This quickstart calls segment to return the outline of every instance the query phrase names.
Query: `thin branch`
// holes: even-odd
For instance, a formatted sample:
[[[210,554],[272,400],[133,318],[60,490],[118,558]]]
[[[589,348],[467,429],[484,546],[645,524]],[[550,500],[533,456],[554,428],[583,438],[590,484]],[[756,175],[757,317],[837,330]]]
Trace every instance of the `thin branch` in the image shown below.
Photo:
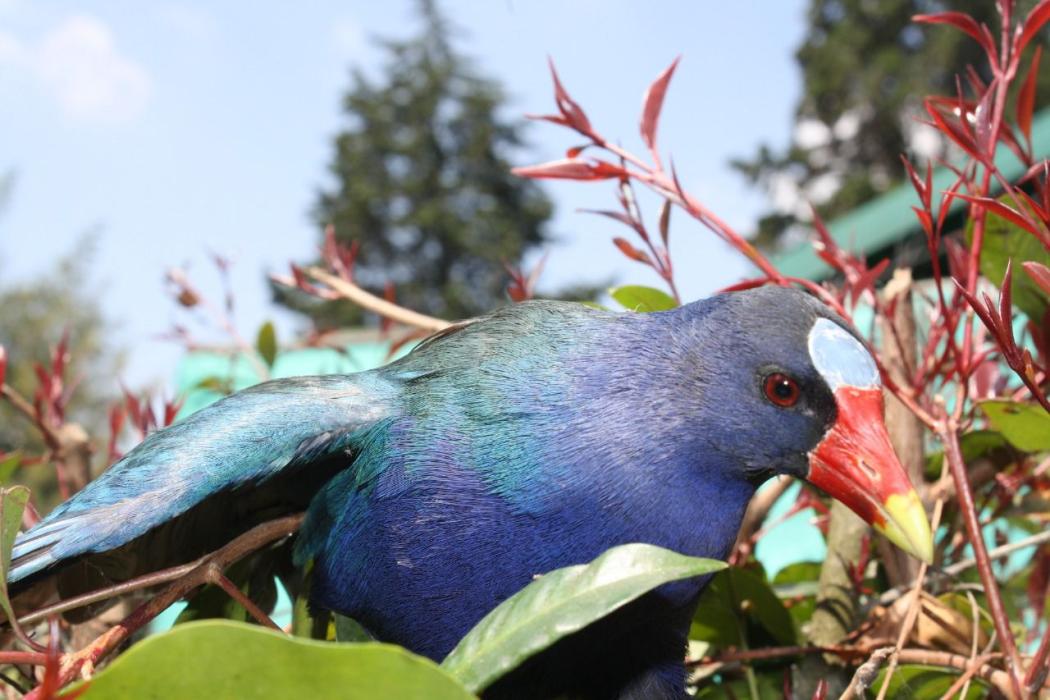
[[[281,627],[274,622],[259,606],[246,595],[227,577],[213,565],[209,569],[213,579],[212,583],[222,588],[230,597],[244,608],[257,621],[261,624],[277,631],[283,631]]]
[[[145,589],[178,579],[192,571],[211,555],[206,555],[195,561],[148,574],[100,589],[66,599],[27,614],[18,620],[21,625],[31,624],[47,618],[48,616],[79,608],[129,593]]]
[[[0,651],[0,665],[16,664],[45,665],[47,654],[43,652],[17,651]]]
[[[355,284],[316,267],[306,267],[303,272],[315,280],[326,285],[343,297],[366,309],[397,322],[431,331],[438,331],[453,325],[448,321],[416,312],[393,303],[370,293]]]
[[[1008,616],[1003,605],[998,583],[991,568],[991,561],[983,537],[959,442],[958,433],[954,421],[948,421],[940,436],[945,447],[945,454],[950,472],[955,482],[959,508],[962,514],[968,539],[973,549],[980,579],[983,586],[994,625],[1006,657],[1015,696],[1021,697],[1019,674],[1022,668],[1018,651],[1014,642]]]
[[[148,623],[172,604],[185,597],[199,586],[208,583],[217,583],[224,569],[245,556],[294,533],[302,522],[305,514],[299,513],[260,524],[204,558],[189,572],[137,608],[121,622],[101,635],[85,648],[63,656],[58,687],[62,687],[81,676],[90,675],[96,665],[123,643],[135,632]],[[26,700],[44,700],[41,686],[26,696]]]
[[[57,451],[60,447],[60,440],[54,430],[44,422],[30,402],[22,396],[11,386],[7,383],[0,385],[0,395],[4,398],[40,432],[45,442],[52,451]]]
[[[1019,550],[1038,545],[1050,541],[1050,529],[995,548],[987,553],[990,561],[1008,556]],[[977,565],[977,560],[972,558],[964,560],[943,568],[941,573],[950,576],[955,576],[965,570]]]

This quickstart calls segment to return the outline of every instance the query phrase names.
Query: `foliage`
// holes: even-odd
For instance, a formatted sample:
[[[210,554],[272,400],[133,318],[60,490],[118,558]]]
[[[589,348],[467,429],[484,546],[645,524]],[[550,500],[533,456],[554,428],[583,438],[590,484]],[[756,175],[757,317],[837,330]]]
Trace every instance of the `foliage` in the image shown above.
[[[557,641],[664,583],[711,573],[725,567],[721,562],[688,557],[647,544],[627,544],[609,550],[589,564],[563,568],[544,575],[501,604],[480,621],[459,643],[442,663],[442,667],[475,692],[479,692],[530,657]]]
[[[31,395],[37,380],[34,363],[50,364],[52,351],[65,336],[76,347],[70,358],[70,376],[83,377],[67,408],[71,415],[93,432],[105,425],[101,419],[114,390],[109,378],[116,376],[122,363],[120,353],[115,351],[109,340],[110,326],[97,302],[97,295],[89,284],[88,277],[92,262],[94,243],[92,237],[85,237],[67,254],[55,259],[50,268],[38,278],[0,286],[0,341],[11,359],[7,382],[21,392]],[[11,407],[0,402],[0,451],[9,451],[21,447],[35,452],[43,446],[39,432],[18,417]]]
[[[355,246],[354,277],[365,289],[394,290],[401,303],[424,313],[449,318],[467,318],[502,304],[507,277],[503,264],[516,265],[527,252],[547,240],[545,225],[552,212],[551,202],[534,183],[511,176],[509,160],[523,148],[522,127],[499,116],[505,97],[499,84],[482,76],[452,44],[452,28],[431,0],[420,0],[421,31],[411,40],[381,42],[389,58],[378,81],[354,70],[352,84],[343,101],[347,125],[336,137],[330,170],[334,184],[319,195],[314,216],[322,226],[333,225],[339,242]],[[278,299],[311,316],[322,329],[359,323],[360,308],[344,303],[314,304],[315,299],[277,287]]]
[[[667,291],[627,285],[610,292],[628,313],[659,312],[679,303],[668,245],[671,210],[696,220],[756,266],[758,275],[733,286],[734,290],[769,284],[803,286],[849,320],[868,308],[881,331],[870,338],[902,428],[914,427],[912,477],[935,523],[935,568],[911,566],[866,530],[854,530],[810,488],[799,488],[785,515],[769,517],[770,501],[749,519],[730,557],[734,567],[716,574],[701,599],[690,633],[688,664],[696,697],[764,697],[782,692],[821,698],[847,690],[868,696],[967,697],[1045,693],[1050,654],[1050,505],[1048,369],[1050,362],[1050,269],[1043,263],[1050,248],[1050,162],[1032,151],[1030,129],[1039,62],[1024,50],[1050,18],[1050,0],[1027,14],[1000,0],[1001,21],[989,29],[962,12],[916,17],[927,35],[958,30],[981,48],[984,80],[969,74],[964,93],[927,97],[920,103],[934,126],[958,151],[946,167],[956,180],[946,191],[933,190],[931,167],[904,161],[904,170],[921,204],[914,209],[930,252],[933,279],[910,286],[904,274],[880,291],[874,287],[888,263],[872,266],[837,246],[818,216],[812,234],[818,253],[840,276],[837,286],[783,276],[762,252],[681,186],[674,170],[664,167],[657,138],[661,105],[678,62],[658,76],[645,95],[639,129],[646,156],[639,156],[601,133],[552,69],[556,112],[538,117],[575,133],[565,159],[516,169],[522,177],[614,182],[619,209],[596,212],[624,223],[628,235],[612,241],[627,257],[658,272]],[[311,573],[289,567],[287,537],[300,524],[300,515],[261,524],[190,569],[99,592],[100,599],[166,582],[118,626],[77,647],[56,621],[46,626],[47,610],[22,618],[49,647],[30,640],[0,656],[18,683],[39,684],[33,697],[48,697],[101,662],[175,599],[198,595],[174,631],[134,645],[87,684],[87,696],[156,692],[158,685],[190,695],[279,691],[286,695],[367,692],[378,695],[470,697],[541,649],[666,581],[713,571],[717,565],[638,544],[611,550],[590,564],[550,572],[489,613],[439,668],[392,647],[367,642],[362,627],[306,605]],[[324,269],[294,268],[285,285],[320,300],[347,299],[427,333],[447,325],[361,289],[361,252],[343,245],[331,234],[321,252]],[[823,563],[799,562],[770,576],[753,558],[754,548],[781,519],[811,508],[830,548]],[[231,332],[236,345],[266,373],[280,353],[272,328],[262,327],[253,346]],[[274,626],[275,576],[293,598],[292,633],[328,643],[284,637],[257,627]],[[633,187],[651,188],[663,199],[655,233],[643,226]],[[128,395],[121,406],[141,435],[174,416],[168,405],[162,421]],[[838,639],[817,642],[821,620],[833,598],[847,608],[833,611],[846,629]],[[1023,162],[1028,173],[1012,183],[995,166],[995,156],[1006,149]],[[509,294],[516,301],[531,297],[538,271],[512,273]],[[187,280],[174,275],[173,292],[184,307],[206,305]],[[950,235],[945,214],[954,201],[965,205],[967,235]],[[908,320],[913,314],[911,288],[928,324],[909,336]],[[4,497],[0,543],[9,545],[9,490]],[[859,553],[848,555],[832,534],[845,528]],[[40,386],[52,385],[54,372],[37,377]],[[246,621],[199,622],[210,615]],[[9,367],[0,350],[0,381]],[[3,385],[9,404],[18,393]],[[31,678],[18,669],[39,669]]]
[[[760,220],[755,240],[762,248],[775,249],[788,231],[803,231],[811,221],[810,205],[815,205],[822,218],[833,218],[847,212],[907,179],[899,155],[905,153],[921,157],[945,156],[945,140],[923,125],[922,97],[928,94],[955,94],[956,76],[972,65],[986,82],[990,77],[981,47],[961,32],[924,32],[911,20],[914,15],[938,11],[942,4],[925,0],[894,0],[874,2],[859,0],[810,0],[805,35],[795,57],[802,74],[802,93],[795,114],[796,132],[790,145],[780,152],[764,144],[751,158],[735,160],[734,165],[751,182],[763,185],[774,201],[774,209]],[[964,6],[977,22],[995,27],[997,18],[994,2],[975,2]],[[1050,71],[1038,75],[1037,108],[1050,102]],[[1019,2],[1017,12],[1025,12],[1034,2]],[[1045,45],[1044,34],[1035,41]]]
[[[163,697],[175,700],[188,700],[204,697],[246,697],[268,700],[296,697],[334,697],[332,689],[339,689],[339,697],[368,699],[384,697],[465,700],[473,696],[430,661],[395,646],[375,643],[355,644],[332,644],[287,637],[275,632],[228,621],[216,620],[183,625],[136,645],[106,669],[68,694],[86,699]],[[170,659],[197,659],[189,668],[170,663]]]

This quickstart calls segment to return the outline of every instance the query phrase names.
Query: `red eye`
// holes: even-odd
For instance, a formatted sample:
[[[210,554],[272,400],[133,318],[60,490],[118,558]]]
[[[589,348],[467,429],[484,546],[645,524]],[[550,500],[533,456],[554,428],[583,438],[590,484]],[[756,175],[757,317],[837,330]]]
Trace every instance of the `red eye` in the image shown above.
[[[774,404],[781,407],[789,407],[796,404],[800,395],[800,390],[796,381],[783,373],[774,373],[767,376],[764,381],[764,391],[768,399]]]

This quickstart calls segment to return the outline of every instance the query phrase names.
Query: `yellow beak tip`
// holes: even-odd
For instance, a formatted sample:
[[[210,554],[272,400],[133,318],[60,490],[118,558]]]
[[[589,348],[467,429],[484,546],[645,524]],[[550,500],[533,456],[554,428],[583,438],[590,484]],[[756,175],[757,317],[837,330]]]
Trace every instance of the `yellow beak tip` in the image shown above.
[[[890,495],[884,505],[886,516],[885,522],[876,524],[874,527],[900,548],[927,564],[933,564],[933,539],[925,511],[916,492],[912,490],[906,493]]]

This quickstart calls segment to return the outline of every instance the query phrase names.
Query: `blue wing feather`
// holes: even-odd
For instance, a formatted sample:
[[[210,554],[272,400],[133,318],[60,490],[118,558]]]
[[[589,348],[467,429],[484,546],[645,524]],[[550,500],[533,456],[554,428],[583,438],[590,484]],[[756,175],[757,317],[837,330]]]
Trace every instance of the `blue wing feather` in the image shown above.
[[[355,436],[391,413],[389,383],[373,371],[347,376],[299,377],[268,382],[230,396],[151,436],[84,489],[15,541],[9,582],[16,582],[72,557],[115,549],[182,515],[213,495],[248,486],[261,486],[277,476],[297,468],[309,468],[314,463],[352,449]]]

